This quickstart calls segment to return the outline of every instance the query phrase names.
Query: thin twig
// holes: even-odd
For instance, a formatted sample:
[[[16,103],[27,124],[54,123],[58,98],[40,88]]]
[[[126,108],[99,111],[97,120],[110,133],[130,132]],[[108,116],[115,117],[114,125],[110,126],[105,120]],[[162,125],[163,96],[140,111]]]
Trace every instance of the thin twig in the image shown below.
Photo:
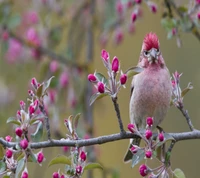
[[[137,138],[139,136],[137,135],[129,132],[125,132],[122,134],[120,133],[103,136],[98,137],[94,138],[87,139],[73,140],[54,140],[54,139],[46,141],[38,142],[31,142],[30,144],[30,148],[34,149],[38,149],[50,147],[61,147],[66,146],[75,147],[78,145],[79,147],[88,146],[99,144],[103,144],[120,140],[133,138]],[[176,133],[170,133],[168,134],[174,138],[176,142],[186,140],[196,139],[200,139],[200,131],[198,130],[193,130],[195,131]],[[4,138],[0,138],[0,144],[1,144],[6,147],[13,147],[17,145],[19,143],[17,142],[7,142]],[[154,134],[153,136],[156,140],[157,134]]]
[[[117,102],[117,97],[116,97],[112,98],[112,99],[116,113],[118,121],[121,134],[125,132],[123,125],[123,124],[120,113],[119,106]]]

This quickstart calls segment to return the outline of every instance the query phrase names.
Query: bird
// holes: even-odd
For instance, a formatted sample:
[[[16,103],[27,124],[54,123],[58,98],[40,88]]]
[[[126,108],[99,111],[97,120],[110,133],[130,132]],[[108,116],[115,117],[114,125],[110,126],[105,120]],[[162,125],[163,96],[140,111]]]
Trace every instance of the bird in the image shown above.
[[[170,75],[169,71],[166,65],[160,49],[160,45],[158,37],[154,32],[149,32],[144,38],[138,64],[137,66],[143,68],[142,72],[134,76],[131,83],[131,94],[129,108],[129,112],[130,122],[136,126],[138,130],[144,130],[146,127],[146,117],[153,117],[153,121],[152,129],[155,129],[162,122],[165,117],[170,106],[171,97],[172,93],[172,87]],[[130,139],[130,143],[126,154],[124,158],[124,162],[128,162],[132,159],[133,155],[130,150],[131,146],[140,144],[141,138],[133,138],[135,139]]]

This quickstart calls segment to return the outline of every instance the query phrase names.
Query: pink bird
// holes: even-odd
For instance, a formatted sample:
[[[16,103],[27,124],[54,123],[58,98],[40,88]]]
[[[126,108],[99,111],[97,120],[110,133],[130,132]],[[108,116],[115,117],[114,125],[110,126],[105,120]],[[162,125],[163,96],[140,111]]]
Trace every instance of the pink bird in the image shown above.
[[[139,59],[138,66],[144,69],[140,74],[134,76],[132,81],[131,88],[130,111],[130,121],[137,126],[138,130],[142,130],[146,128],[146,117],[154,117],[153,129],[157,127],[161,123],[165,117],[170,105],[171,95],[172,91],[172,87],[170,77],[170,75],[163,58],[160,50],[160,46],[158,38],[156,34],[151,32],[146,35],[143,41],[141,53]],[[125,162],[131,160],[133,155],[129,149],[132,145],[140,145],[141,138],[136,139],[130,139],[130,146],[126,155],[124,159]]]

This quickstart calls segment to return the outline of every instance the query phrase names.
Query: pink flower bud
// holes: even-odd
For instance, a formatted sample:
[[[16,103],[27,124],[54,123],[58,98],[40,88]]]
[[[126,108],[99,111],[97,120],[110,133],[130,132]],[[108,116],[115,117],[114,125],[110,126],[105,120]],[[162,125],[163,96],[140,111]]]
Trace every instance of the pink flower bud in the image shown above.
[[[76,172],[77,174],[81,174],[82,172],[82,166],[78,165],[77,167],[76,165]]]
[[[20,147],[25,150],[28,146],[28,141],[25,139],[24,139],[20,141]]]
[[[131,35],[132,34],[135,32],[135,25],[132,23],[131,22],[128,26],[128,31]]]
[[[52,89],[50,89],[48,93],[49,98],[51,103],[55,103],[56,97],[56,90]]]
[[[37,86],[37,82],[36,78],[32,78],[31,80],[31,84],[36,90]]]
[[[62,174],[60,178],[65,178],[64,174],[63,176]]]
[[[131,15],[131,18],[132,22],[135,22],[137,18],[137,15],[134,11]]]
[[[28,174],[25,170],[24,172],[23,170],[21,178],[28,178]]]
[[[97,79],[94,74],[89,74],[88,76],[88,80],[91,82],[96,82]]]
[[[148,129],[147,131],[146,129],[145,136],[148,140],[149,139],[152,137],[152,131]]]
[[[197,5],[200,4],[200,0],[196,0],[196,3]]]
[[[54,178],[60,178],[59,173],[58,172],[54,172],[52,176]]]
[[[15,129],[15,132],[17,136],[21,137],[23,133],[22,129],[18,127],[18,128]]]
[[[99,81],[97,85],[98,89],[99,94],[100,93],[104,93],[105,91],[105,87],[104,83],[100,82]]]
[[[39,101],[40,100],[36,99],[33,104],[35,110],[37,110],[37,109],[39,105]]]
[[[176,84],[175,80],[172,80],[171,83],[172,83],[172,87],[175,88]]]
[[[138,149],[137,147],[133,145],[130,149],[130,150],[133,154],[137,153]]]
[[[20,110],[18,110],[16,115],[18,120],[21,120],[21,114]]]
[[[151,117],[147,117],[146,122],[149,127],[151,127],[153,124],[153,118]]]
[[[131,8],[133,6],[133,2],[130,0],[127,2],[127,8]]]
[[[35,110],[34,106],[30,105],[29,108],[29,113],[30,115],[34,114]]]
[[[113,58],[112,65],[112,71],[116,72],[114,73],[118,72],[119,68],[119,61],[117,57],[116,56]]]
[[[69,147],[67,146],[63,146],[63,151],[65,152],[69,151]]]
[[[85,161],[87,156],[85,152],[83,151],[81,151],[80,156],[81,161],[85,162],[83,161]]]
[[[124,7],[123,6],[122,2],[119,0],[116,4],[116,10],[119,15],[122,15]]]
[[[135,0],[135,3],[140,4],[141,4],[142,0]]]
[[[174,37],[177,33],[177,30],[178,29],[174,28],[172,30],[172,34]]]
[[[164,134],[162,132],[158,134],[160,135],[158,136],[159,138],[160,143],[161,142],[164,141]]]
[[[151,158],[152,156],[152,151],[149,150],[145,152],[146,159],[147,158]]]
[[[32,44],[36,46],[38,46],[42,43],[41,42],[39,38],[38,34],[34,28],[29,28],[27,31],[26,37],[28,41]]]
[[[200,20],[200,12],[198,12],[197,15],[197,19]]]
[[[8,134],[5,138],[5,139],[7,142],[11,142],[12,141],[12,137],[9,135]]]
[[[117,28],[114,33],[114,41],[116,45],[118,45],[123,41],[124,37],[123,31],[119,28]]]
[[[158,12],[157,11],[157,6],[155,4],[151,4],[150,7],[151,11],[154,13]]]
[[[11,158],[13,154],[12,150],[8,149],[7,149],[6,153],[6,157],[9,158]]]
[[[25,102],[21,100],[20,103],[20,107],[23,111],[25,108]]]
[[[140,175],[143,177],[145,177],[148,173],[148,169],[146,165],[144,164],[142,164],[139,168]]]
[[[6,41],[9,39],[9,33],[6,31],[5,30],[2,34],[2,38],[5,42]]]
[[[126,74],[122,74],[120,77],[120,81],[121,85],[124,85],[126,83],[127,79],[127,75]]]
[[[62,88],[67,87],[67,86],[69,82],[69,77],[67,72],[65,70],[60,76],[59,82],[60,80],[60,85]]]
[[[29,11],[26,15],[27,22],[33,24],[37,24],[39,20],[39,19],[38,15],[36,11]]]
[[[54,73],[58,70],[58,62],[55,60],[51,61],[51,62],[49,67],[51,72]]]
[[[135,129],[135,125],[130,123],[129,123],[127,127],[130,132],[134,133]]]
[[[109,54],[104,48],[101,52],[101,57],[105,60],[103,61],[108,62],[109,56]]]
[[[38,163],[42,163],[44,159],[44,155],[43,152],[39,152],[37,156],[37,159]]]

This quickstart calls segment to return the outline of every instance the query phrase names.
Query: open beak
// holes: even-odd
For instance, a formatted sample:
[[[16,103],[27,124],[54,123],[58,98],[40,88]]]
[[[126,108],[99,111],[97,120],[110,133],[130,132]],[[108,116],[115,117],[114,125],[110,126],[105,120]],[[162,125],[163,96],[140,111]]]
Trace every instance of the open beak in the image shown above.
[[[156,49],[152,48],[152,50],[150,52],[150,57],[148,59],[149,62],[152,63],[156,62],[157,64],[157,53]]]

